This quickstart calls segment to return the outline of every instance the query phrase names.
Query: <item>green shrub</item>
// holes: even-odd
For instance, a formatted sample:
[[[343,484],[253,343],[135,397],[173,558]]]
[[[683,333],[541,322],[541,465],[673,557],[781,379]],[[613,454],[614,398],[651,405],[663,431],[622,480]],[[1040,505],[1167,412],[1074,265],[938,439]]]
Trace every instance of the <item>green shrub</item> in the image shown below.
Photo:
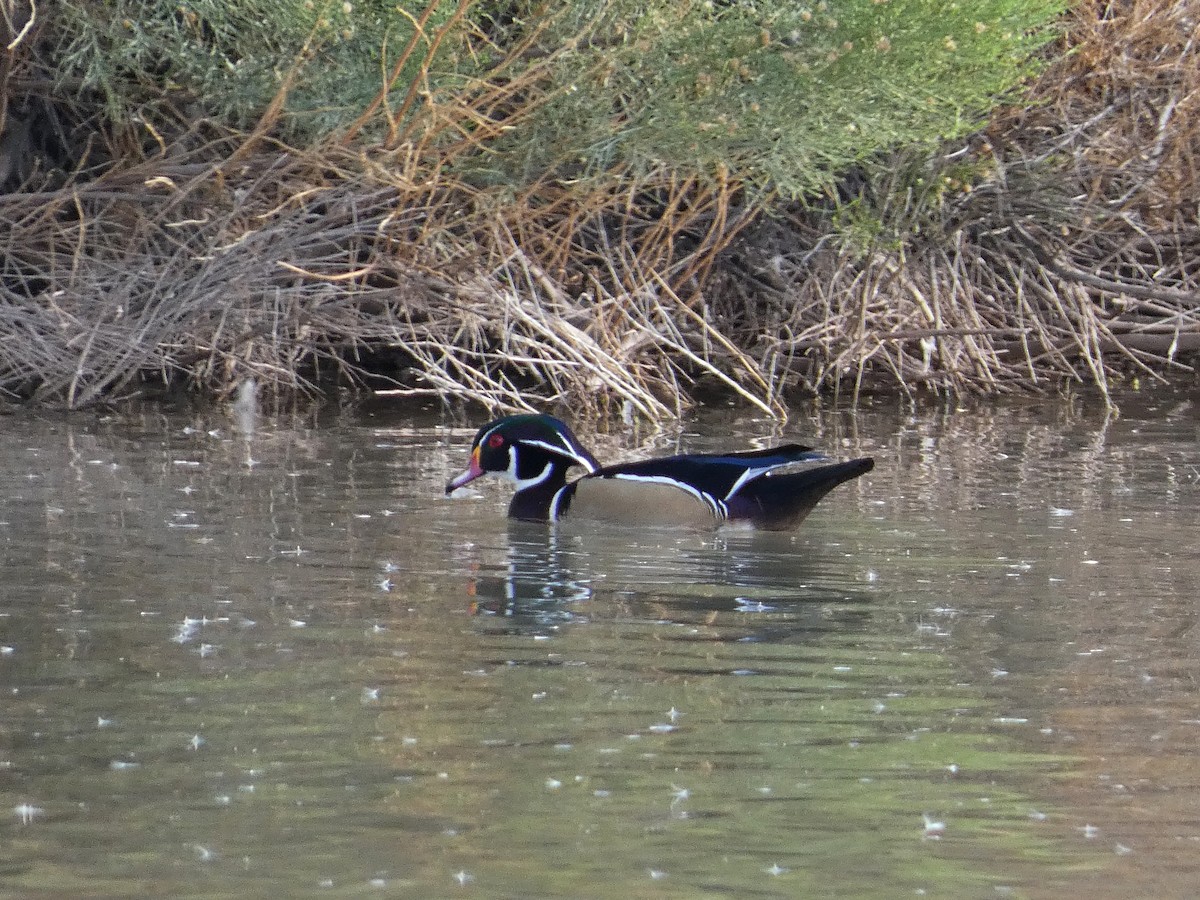
[[[659,167],[718,175],[727,172],[757,186],[796,197],[826,187],[838,172],[889,147],[932,144],[977,127],[988,110],[1030,71],[1035,50],[1054,33],[1048,27],[1064,6],[1055,0],[846,0],[842,2],[599,3],[589,26],[593,42],[561,58],[552,80],[558,92],[526,133],[512,136],[511,151],[531,170],[552,166],[572,153],[590,171],[622,165],[644,170]],[[564,17],[567,32],[581,25]]]
[[[446,143],[477,134],[476,151],[460,159],[477,176],[519,184],[540,177],[575,178],[604,173],[662,173],[737,181],[760,191],[799,196],[827,188],[837,173],[892,146],[928,145],[969,129],[1029,72],[1036,49],[1053,34],[1049,26],[1064,6],[1060,0],[825,0],[816,3],[583,0],[544,7],[522,2],[475,4],[430,59],[426,49],[439,26],[452,21],[457,3],[435,1],[420,43],[390,91],[393,109],[413,79],[428,75],[428,90],[408,114],[427,117],[424,134],[444,127]],[[281,126],[288,139],[311,142],[350,124],[380,92],[424,8],[391,0],[325,3],[296,0],[196,0],[168,4],[149,0],[65,3],[56,23],[58,72],[63,79],[98,91],[112,120],[128,120],[175,91],[206,114],[240,128],[254,121],[298,64]],[[427,116],[440,106],[452,107],[468,96],[480,115]],[[379,118],[361,134],[380,136],[387,125]]]
[[[63,3],[50,23],[55,48],[51,51],[61,91],[93,92],[102,99],[107,119],[118,124],[146,115],[147,108],[171,101],[236,128],[252,126],[280,89],[288,72],[298,67],[282,123],[286,138],[311,141],[353,119],[381,89],[386,64],[400,52],[413,33],[413,20],[398,10],[419,4],[369,0],[185,0],[173,3],[157,0],[75,0]],[[434,28],[448,17],[455,4],[442,2],[428,26]],[[408,76],[416,76],[415,61]]]

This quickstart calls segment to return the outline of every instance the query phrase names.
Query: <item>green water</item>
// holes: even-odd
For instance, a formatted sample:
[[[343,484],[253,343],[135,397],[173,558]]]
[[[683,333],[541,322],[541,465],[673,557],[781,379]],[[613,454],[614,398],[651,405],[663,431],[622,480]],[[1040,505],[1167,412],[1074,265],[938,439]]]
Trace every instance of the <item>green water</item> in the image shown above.
[[[1077,405],[803,413],[784,429],[750,417],[708,410],[677,431],[580,433],[603,460],[804,437],[842,455],[874,454],[876,471],[831,495],[796,535],[539,528],[504,521],[507,488],[499,483],[447,500],[440,493],[479,423],[393,410],[262,420],[248,436],[223,414],[129,412],[85,419],[10,418],[0,439],[0,542],[5,574],[0,629],[0,894],[17,897],[234,896],[562,897],[1033,896],[1186,896],[1195,888],[1200,712],[1195,700],[1200,460],[1196,406],[1179,399],[1128,405],[1120,420]]]

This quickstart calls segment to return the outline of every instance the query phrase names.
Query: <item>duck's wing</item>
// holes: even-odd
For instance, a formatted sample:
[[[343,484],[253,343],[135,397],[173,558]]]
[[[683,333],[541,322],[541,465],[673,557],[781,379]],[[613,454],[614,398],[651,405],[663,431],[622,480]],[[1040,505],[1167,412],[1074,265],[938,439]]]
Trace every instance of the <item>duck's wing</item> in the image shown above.
[[[729,520],[748,520],[757,528],[767,530],[790,530],[796,527],[812,510],[823,497],[839,485],[871,471],[874,466],[873,458],[861,458],[847,461],[835,461],[827,459],[815,459],[793,466],[777,468],[746,480],[726,502]]]

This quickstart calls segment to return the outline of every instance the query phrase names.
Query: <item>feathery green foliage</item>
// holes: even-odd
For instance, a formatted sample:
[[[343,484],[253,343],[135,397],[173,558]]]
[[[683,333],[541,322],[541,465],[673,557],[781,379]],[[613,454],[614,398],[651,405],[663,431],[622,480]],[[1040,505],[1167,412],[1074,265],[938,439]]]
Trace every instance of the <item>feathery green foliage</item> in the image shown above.
[[[427,7],[384,0],[315,3],[310,0],[195,0],[170,5],[148,0],[68,3],[57,21],[61,78],[102,92],[111,119],[132,121],[177,92],[189,109],[241,128],[254,122],[293,71],[282,127],[287,138],[309,143],[352,122],[385,87],[394,99],[420,78],[423,101],[407,113],[416,117],[489,84],[523,84],[501,108],[488,107],[486,121],[503,126],[488,131],[464,164],[475,176],[519,184],[535,178],[670,172],[703,179],[733,178],[753,188],[796,196],[827,188],[840,171],[891,146],[927,145],[977,126],[990,107],[1029,72],[1033,53],[1052,33],[1048,25],[1063,8],[1061,0],[827,0],[819,2],[654,2],[579,0],[556,7],[521,2],[476,4],[435,52],[429,49],[439,28],[452,20],[458,3],[433,1],[415,52],[394,82],[388,76]],[[386,123],[376,120],[366,134],[381,134]],[[461,124],[446,133],[447,141],[461,138]]]
[[[167,4],[154,0],[72,0],[50,21],[57,38],[58,79],[62,85],[74,84],[102,95],[109,120],[124,123],[146,113],[145,106],[172,101],[234,127],[248,127],[262,114],[293,69],[298,76],[290,90],[283,125],[287,137],[310,141],[354,118],[381,89],[387,69],[414,33],[414,18],[404,11],[411,7],[419,15],[422,4],[367,0],[191,0]],[[455,3],[438,3],[426,28],[435,28],[449,17]],[[417,78],[418,54],[406,75]]]
[[[588,171],[601,171],[618,164],[641,169],[668,167],[690,173],[731,174],[749,183],[795,196],[827,187],[838,172],[888,147],[932,144],[978,126],[986,112],[1031,70],[1034,51],[1054,33],[1048,26],[1064,6],[1057,0],[845,0],[838,2],[622,3],[597,3],[586,26],[590,39],[577,52],[561,55],[551,80],[557,90],[528,131],[511,137],[511,153],[524,156],[524,170],[552,167],[570,155]],[[577,18],[566,16],[544,39],[548,46],[563,45],[571,31],[584,27]]]

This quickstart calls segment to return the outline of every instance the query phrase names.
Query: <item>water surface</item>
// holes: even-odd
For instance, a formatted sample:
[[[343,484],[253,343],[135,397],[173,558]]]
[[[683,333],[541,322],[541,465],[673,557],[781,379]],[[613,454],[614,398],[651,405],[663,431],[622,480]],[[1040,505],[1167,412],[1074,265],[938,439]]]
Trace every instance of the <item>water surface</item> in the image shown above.
[[[440,494],[479,424],[396,410],[265,420],[247,436],[223,413],[130,411],[94,418],[10,417],[0,438],[0,542],[5,580],[0,620],[0,891],[9,896],[150,896],[663,897],[1192,895],[1200,856],[1200,711],[1196,699],[1200,426],[1195,405],[1181,398],[1127,403],[1119,420],[1078,404],[802,412],[785,429],[749,416],[708,410],[676,431],[581,432],[603,460],[807,438],[842,455],[874,454],[877,470],[829,496],[796,535],[544,528],[505,522],[506,487],[496,483],[448,500]]]

